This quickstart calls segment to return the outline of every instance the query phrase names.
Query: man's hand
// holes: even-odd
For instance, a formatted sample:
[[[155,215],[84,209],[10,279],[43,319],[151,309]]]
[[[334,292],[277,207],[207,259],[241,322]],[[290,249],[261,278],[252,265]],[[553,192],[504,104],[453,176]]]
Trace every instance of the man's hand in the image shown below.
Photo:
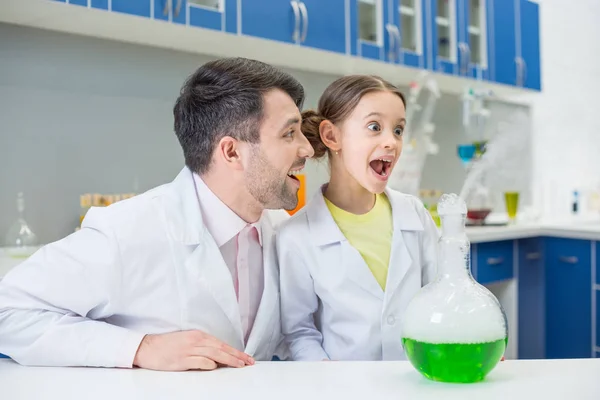
[[[134,359],[134,366],[146,369],[166,371],[180,371],[196,369],[203,370],[212,370],[220,366],[241,367],[254,364],[254,360],[248,355],[201,331],[194,330],[153,335],[146,335],[140,345]]]

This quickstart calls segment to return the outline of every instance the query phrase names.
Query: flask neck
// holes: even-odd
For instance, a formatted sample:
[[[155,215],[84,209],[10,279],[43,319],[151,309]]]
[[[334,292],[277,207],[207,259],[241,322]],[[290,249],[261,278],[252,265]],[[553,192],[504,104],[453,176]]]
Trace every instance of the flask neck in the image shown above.
[[[465,215],[449,215],[442,217],[442,233],[438,243],[438,276],[442,278],[449,278],[466,279],[471,277],[470,266],[470,243],[465,231]]]

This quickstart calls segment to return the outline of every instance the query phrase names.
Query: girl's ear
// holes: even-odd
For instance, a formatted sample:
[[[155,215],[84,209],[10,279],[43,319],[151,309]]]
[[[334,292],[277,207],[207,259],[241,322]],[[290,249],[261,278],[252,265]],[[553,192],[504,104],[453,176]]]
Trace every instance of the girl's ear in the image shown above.
[[[334,152],[338,152],[341,148],[341,133],[338,127],[337,127],[332,123],[328,120],[323,120],[320,125],[319,128],[320,135],[323,142],[330,150]]]

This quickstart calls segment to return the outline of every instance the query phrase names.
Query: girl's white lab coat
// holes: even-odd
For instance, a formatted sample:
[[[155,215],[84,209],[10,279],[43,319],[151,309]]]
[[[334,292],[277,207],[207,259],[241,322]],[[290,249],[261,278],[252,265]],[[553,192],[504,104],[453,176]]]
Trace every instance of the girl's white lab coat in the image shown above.
[[[25,365],[131,367],[138,345],[145,334],[199,329],[260,360],[271,360],[280,339],[279,282],[274,233],[275,224],[288,216],[284,211],[268,212],[262,224],[264,264],[264,290],[257,316],[248,341],[244,347],[240,315],[231,275],[215,242],[203,223],[191,173],[186,167],[173,182],[107,208],[89,210],[81,230],[59,241],[46,246],[13,270],[0,283],[0,351]]]
[[[321,191],[301,210],[290,219],[283,223],[277,236],[281,286],[282,328],[293,360],[396,360],[405,359],[401,341],[402,320],[408,303],[421,287],[433,280],[436,270],[438,230],[423,204],[414,197],[387,188],[386,193],[391,203],[393,218],[393,235],[386,290],[381,289],[359,252],[352,247],[334,221],[326,205]]]

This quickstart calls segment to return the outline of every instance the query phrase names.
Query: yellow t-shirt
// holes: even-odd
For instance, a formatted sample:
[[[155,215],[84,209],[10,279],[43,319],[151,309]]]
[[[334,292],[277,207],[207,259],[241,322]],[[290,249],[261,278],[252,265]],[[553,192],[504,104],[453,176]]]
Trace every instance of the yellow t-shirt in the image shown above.
[[[386,194],[378,194],[374,206],[368,213],[360,215],[353,214],[339,208],[325,198],[327,206],[336,224],[349,242],[362,256],[381,288],[385,291],[390,256],[393,231],[392,210]]]

